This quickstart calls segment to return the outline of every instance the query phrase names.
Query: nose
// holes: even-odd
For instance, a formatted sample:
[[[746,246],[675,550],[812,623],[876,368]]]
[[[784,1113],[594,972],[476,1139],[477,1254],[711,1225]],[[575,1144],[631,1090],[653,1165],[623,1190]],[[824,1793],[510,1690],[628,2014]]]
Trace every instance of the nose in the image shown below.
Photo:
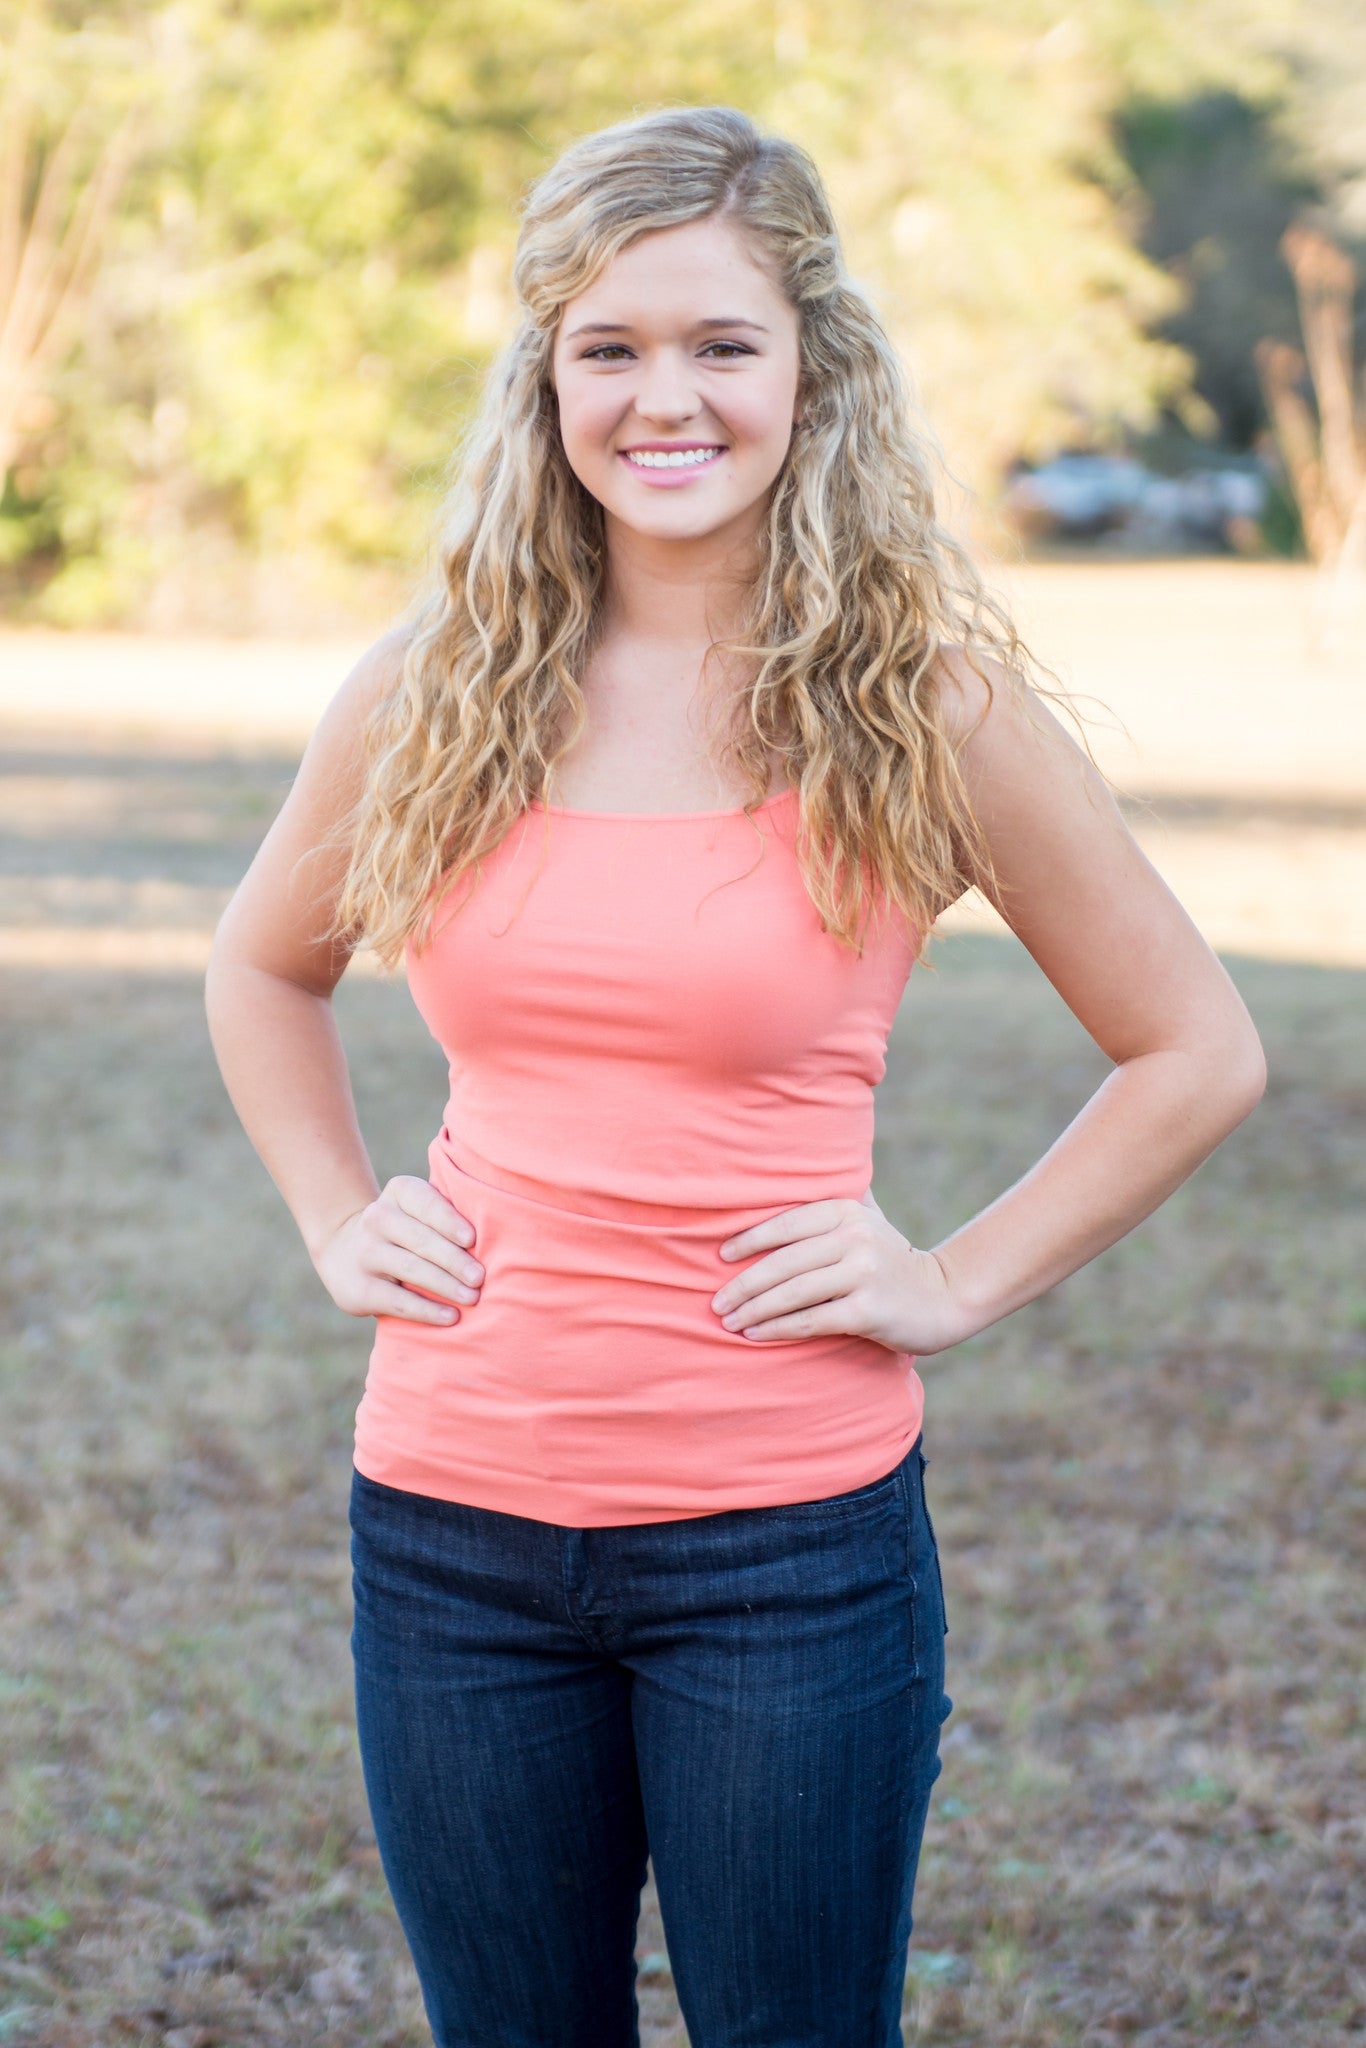
[[[650,350],[643,359],[635,395],[635,409],[643,417],[658,421],[682,421],[692,417],[700,410],[700,403],[689,366],[681,351],[672,349]]]

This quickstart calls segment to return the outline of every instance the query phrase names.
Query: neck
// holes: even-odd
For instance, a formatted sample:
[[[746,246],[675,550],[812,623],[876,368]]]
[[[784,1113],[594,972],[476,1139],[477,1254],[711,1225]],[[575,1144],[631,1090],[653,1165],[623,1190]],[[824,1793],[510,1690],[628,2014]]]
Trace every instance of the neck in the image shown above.
[[[671,540],[630,529],[609,516],[606,526],[607,556],[605,615],[611,633],[638,642],[694,647],[737,634],[757,564],[757,550],[752,529],[743,534],[728,527],[692,540]]]

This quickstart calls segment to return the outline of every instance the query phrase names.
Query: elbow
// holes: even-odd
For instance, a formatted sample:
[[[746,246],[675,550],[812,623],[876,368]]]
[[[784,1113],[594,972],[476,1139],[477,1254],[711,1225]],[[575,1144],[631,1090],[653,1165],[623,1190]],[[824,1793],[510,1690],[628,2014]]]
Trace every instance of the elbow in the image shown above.
[[[233,924],[230,907],[219,926],[211,946],[204,979],[204,1005],[212,1037],[219,1020],[231,1020],[246,1005],[256,1008],[262,1000],[311,998],[322,1003],[330,1002],[343,965],[329,952],[321,967],[316,960],[277,957]]]
[[[1245,1120],[1259,1104],[1265,1095],[1268,1079],[1267,1064],[1259,1046],[1255,1059],[1249,1059],[1245,1072],[1238,1077],[1235,1084],[1233,1128]]]
[[[257,962],[238,942],[232,929],[231,906],[220,921],[210,948],[204,976],[203,999],[211,1036],[215,1034],[218,1024],[236,1010],[244,992],[250,987],[257,970]]]
[[[1228,1131],[1233,1130],[1253,1112],[1264,1096],[1268,1081],[1268,1065],[1260,1037],[1249,1017],[1241,1030],[1220,1047],[1217,1060],[1211,1062],[1207,1099],[1217,1100],[1221,1106]]]
[[[1254,1046],[1250,1055],[1247,1078],[1248,1092],[1244,1114],[1249,1114],[1260,1103],[1266,1092],[1269,1076],[1267,1059],[1261,1042],[1254,1032]]]
[[[1253,1112],[1265,1094],[1268,1080],[1267,1063],[1261,1039],[1246,1012],[1227,1029],[1201,1031],[1165,1051],[1178,1062],[1169,1072],[1179,1115],[1197,1144],[1212,1151]]]

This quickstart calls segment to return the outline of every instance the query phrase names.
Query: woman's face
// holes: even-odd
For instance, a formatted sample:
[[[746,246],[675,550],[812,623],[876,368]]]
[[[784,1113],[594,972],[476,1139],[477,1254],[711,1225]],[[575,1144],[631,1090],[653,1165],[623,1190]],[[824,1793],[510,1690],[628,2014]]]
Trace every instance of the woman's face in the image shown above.
[[[712,218],[646,235],[618,254],[598,281],[562,309],[552,358],[562,441],[573,472],[615,522],[644,535],[677,542],[724,536],[740,543],[756,534],[791,438],[799,384],[798,316],[734,229]]]

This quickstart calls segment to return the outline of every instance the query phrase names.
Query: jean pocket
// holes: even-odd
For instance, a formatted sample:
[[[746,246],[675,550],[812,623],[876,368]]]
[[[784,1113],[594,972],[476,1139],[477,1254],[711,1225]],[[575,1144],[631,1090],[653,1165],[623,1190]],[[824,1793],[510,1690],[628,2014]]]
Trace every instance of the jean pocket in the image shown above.
[[[853,1517],[894,1504],[897,1499],[901,1469],[899,1465],[882,1477],[840,1494],[803,1502],[783,1504],[755,1511],[773,1519],[810,1519],[831,1520],[843,1517]]]

